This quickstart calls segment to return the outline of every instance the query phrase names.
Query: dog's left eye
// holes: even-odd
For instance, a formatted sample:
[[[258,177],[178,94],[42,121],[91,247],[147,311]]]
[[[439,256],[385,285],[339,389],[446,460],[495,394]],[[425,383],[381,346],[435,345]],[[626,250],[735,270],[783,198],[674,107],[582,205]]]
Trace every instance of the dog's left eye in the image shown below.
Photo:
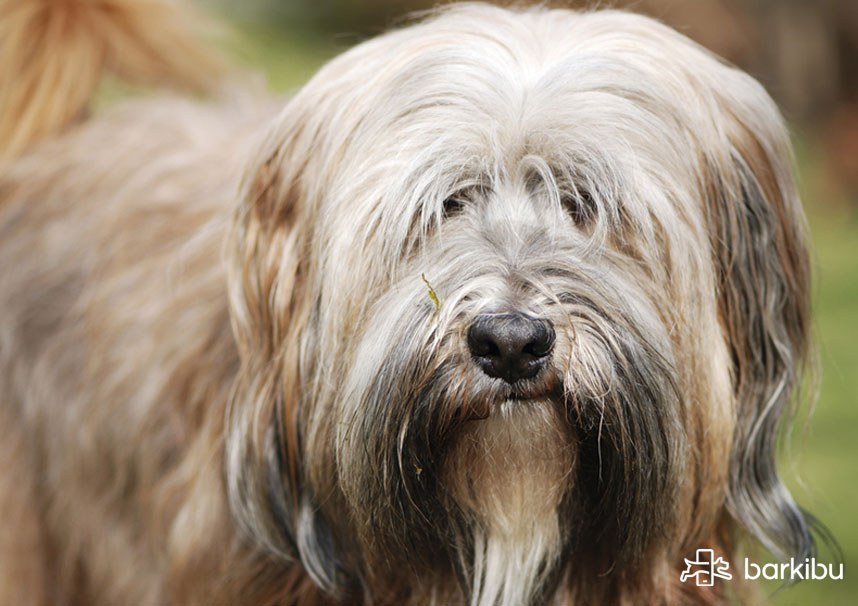
[[[464,207],[465,199],[460,195],[455,195],[447,198],[443,204],[442,215],[442,219],[448,219],[461,213]]]
[[[564,194],[561,198],[561,204],[576,225],[583,226],[588,224],[595,218],[596,214],[595,204],[591,195],[588,191],[581,189],[576,191]]]

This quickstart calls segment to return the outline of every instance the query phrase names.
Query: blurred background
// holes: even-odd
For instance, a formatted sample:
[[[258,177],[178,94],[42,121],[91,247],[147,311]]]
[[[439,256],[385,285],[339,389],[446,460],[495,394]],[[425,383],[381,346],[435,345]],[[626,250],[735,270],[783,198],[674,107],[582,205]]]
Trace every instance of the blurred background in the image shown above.
[[[619,0],[609,4],[634,10],[662,20],[760,79],[781,107],[792,129],[799,181],[815,247],[815,319],[822,374],[820,397],[809,423],[807,410],[799,410],[795,428],[782,451],[782,468],[798,501],[825,523],[842,548],[844,557],[844,581],[812,581],[778,589],[777,583],[766,586],[772,605],[858,605],[858,504],[858,0]],[[406,22],[408,13],[433,7],[437,0],[207,0],[230,26],[229,44],[235,57],[250,68],[263,71],[272,90],[285,92],[301,85],[328,59],[366,38]],[[585,3],[573,2],[541,2],[553,6],[580,6]],[[824,549],[820,558],[829,562],[834,556]],[[761,554],[753,559],[761,563],[774,560]]]

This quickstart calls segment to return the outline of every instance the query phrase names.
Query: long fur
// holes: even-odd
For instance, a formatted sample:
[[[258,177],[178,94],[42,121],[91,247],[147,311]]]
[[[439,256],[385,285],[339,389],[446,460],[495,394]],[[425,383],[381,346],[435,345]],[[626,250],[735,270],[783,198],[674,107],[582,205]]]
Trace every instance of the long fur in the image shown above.
[[[162,98],[116,108],[20,152],[0,173],[0,418],[4,436],[0,508],[18,522],[0,543],[0,570],[14,570],[0,586],[0,603],[271,604],[594,604],[723,603],[725,590],[680,585],[683,558],[703,546],[730,560],[746,532],[783,557],[804,557],[814,549],[808,519],[781,483],[774,462],[775,446],[809,356],[808,267],[802,212],[791,175],[788,138],[777,109],[759,84],[656,21],[626,13],[502,9],[467,3],[357,46],[327,65],[277,113],[270,100],[246,96],[213,106]],[[510,384],[488,376],[472,361],[465,334],[476,316],[512,311],[546,319],[558,335],[547,367],[535,377]],[[46,590],[22,597],[18,580]]]
[[[33,142],[46,135],[53,135],[83,115],[104,71],[111,71],[126,80],[147,85],[167,83],[192,92],[211,91],[227,68],[225,62],[198,39],[200,35],[211,34],[215,29],[203,18],[178,0],[0,0],[0,124],[0,161],[18,154]]]

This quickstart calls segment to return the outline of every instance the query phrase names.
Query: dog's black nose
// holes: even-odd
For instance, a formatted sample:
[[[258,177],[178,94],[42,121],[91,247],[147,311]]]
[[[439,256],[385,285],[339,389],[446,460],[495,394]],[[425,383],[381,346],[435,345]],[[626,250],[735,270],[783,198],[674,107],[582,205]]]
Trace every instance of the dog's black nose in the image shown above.
[[[553,347],[555,340],[555,333],[551,323],[544,319],[535,318],[521,313],[509,313],[507,314],[484,314],[475,318],[468,330],[467,339],[469,348],[476,361],[487,375],[502,379],[511,384],[521,379],[530,378],[536,375],[544,365]]]

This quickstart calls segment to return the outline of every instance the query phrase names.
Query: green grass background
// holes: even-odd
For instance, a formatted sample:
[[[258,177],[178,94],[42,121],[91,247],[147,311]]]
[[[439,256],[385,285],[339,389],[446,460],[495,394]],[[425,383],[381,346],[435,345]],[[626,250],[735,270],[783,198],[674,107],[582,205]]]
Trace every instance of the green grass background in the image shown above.
[[[818,347],[822,368],[820,397],[808,422],[806,411],[799,411],[789,448],[784,448],[781,467],[796,498],[826,524],[842,549],[844,557],[844,581],[811,581],[779,589],[777,584],[765,584],[771,604],[778,606],[853,606],[858,603],[858,586],[852,568],[858,558],[858,415],[858,230],[858,200],[831,189],[822,153],[812,143],[812,134],[795,134],[798,178],[808,216],[814,249],[815,290],[814,309]],[[284,91],[300,86],[327,60],[357,42],[356,38],[323,36],[312,31],[290,30],[279,24],[236,23],[228,40],[233,54],[242,63],[265,74],[273,90]],[[833,555],[823,550],[822,559],[829,562]],[[775,560],[759,556],[759,564]]]
[[[814,252],[814,315],[817,346],[821,364],[820,394],[815,408],[809,419],[800,412],[791,438],[791,453],[783,452],[782,465],[788,484],[801,504],[816,515],[828,528],[843,550],[844,580],[811,581],[784,588],[773,595],[771,602],[779,606],[842,605],[858,605],[858,583],[853,568],[858,560],[858,476],[858,367],[858,201],[854,192],[850,196],[836,190],[831,186],[821,150],[812,145],[810,133],[796,134],[798,180],[809,222]],[[823,551],[820,559],[831,561],[832,553]]]

